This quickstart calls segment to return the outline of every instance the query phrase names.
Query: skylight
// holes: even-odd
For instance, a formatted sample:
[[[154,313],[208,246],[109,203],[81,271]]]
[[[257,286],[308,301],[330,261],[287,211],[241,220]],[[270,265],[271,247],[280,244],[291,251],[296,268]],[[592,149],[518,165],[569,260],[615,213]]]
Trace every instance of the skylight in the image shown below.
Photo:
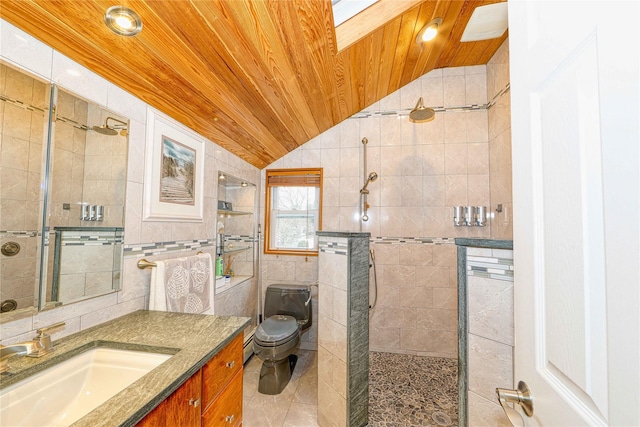
[[[334,24],[336,27],[353,17],[378,1],[379,0],[332,0],[332,6],[334,18]]]

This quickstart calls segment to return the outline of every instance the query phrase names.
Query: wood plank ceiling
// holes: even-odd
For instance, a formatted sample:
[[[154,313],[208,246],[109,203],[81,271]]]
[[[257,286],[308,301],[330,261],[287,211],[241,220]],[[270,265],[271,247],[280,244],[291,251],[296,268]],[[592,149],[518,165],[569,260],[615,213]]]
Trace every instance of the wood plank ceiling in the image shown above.
[[[167,1],[145,0],[2,0],[1,17],[257,167],[261,169],[324,131],[435,68],[486,64],[506,37],[481,42],[461,43],[460,38],[475,7],[501,0],[431,0],[406,2],[410,7],[396,16],[385,17],[386,22],[338,52],[330,0],[179,0]],[[142,17],[143,31],[134,38],[114,35],[103,23],[104,10],[116,4],[130,7]],[[431,42],[420,45],[415,42],[416,35],[425,24],[437,16],[444,19],[438,36]]]

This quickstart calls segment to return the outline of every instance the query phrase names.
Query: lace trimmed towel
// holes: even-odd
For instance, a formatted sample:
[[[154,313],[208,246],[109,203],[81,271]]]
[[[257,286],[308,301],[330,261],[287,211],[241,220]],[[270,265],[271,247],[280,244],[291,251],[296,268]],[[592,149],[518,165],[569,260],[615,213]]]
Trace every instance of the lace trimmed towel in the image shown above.
[[[213,278],[212,259],[208,253],[189,257],[172,259],[164,261],[156,261],[157,266],[152,271],[149,310],[155,310],[188,313],[202,313],[213,314],[213,288],[214,282]]]

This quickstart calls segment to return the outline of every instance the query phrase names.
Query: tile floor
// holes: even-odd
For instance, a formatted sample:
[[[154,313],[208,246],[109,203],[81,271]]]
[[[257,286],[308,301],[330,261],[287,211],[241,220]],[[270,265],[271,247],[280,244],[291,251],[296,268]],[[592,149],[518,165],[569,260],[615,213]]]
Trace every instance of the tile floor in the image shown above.
[[[281,394],[272,396],[262,394],[257,391],[260,371],[262,363],[257,357],[253,356],[244,367],[243,405],[243,427],[317,427],[317,351],[300,350],[297,353],[299,358],[291,380]]]
[[[370,357],[370,392],[369,413],[370,427],[424,427],[453,426],[457,425],[457,360],[371,352]],[[281,394],[275,396],[263,395],[257,391],[261,361],[255,356],[245,365],[244,378],[244,388],[243,427],[317,427],[317,351],[299,350],[299,359],[291,381]]]

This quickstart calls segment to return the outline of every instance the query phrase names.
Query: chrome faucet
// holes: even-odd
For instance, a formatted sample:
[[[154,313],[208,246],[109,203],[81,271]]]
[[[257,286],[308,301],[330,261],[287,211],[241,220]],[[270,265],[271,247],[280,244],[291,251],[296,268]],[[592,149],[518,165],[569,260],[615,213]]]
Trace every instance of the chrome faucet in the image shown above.
[[[35,340],[31,341],[5,346],[0,345],[0,373],[5,372],[9,370],[8,361],[9,357],[19,354],[29,355],[37,352],[40,348],[40,343]]]

